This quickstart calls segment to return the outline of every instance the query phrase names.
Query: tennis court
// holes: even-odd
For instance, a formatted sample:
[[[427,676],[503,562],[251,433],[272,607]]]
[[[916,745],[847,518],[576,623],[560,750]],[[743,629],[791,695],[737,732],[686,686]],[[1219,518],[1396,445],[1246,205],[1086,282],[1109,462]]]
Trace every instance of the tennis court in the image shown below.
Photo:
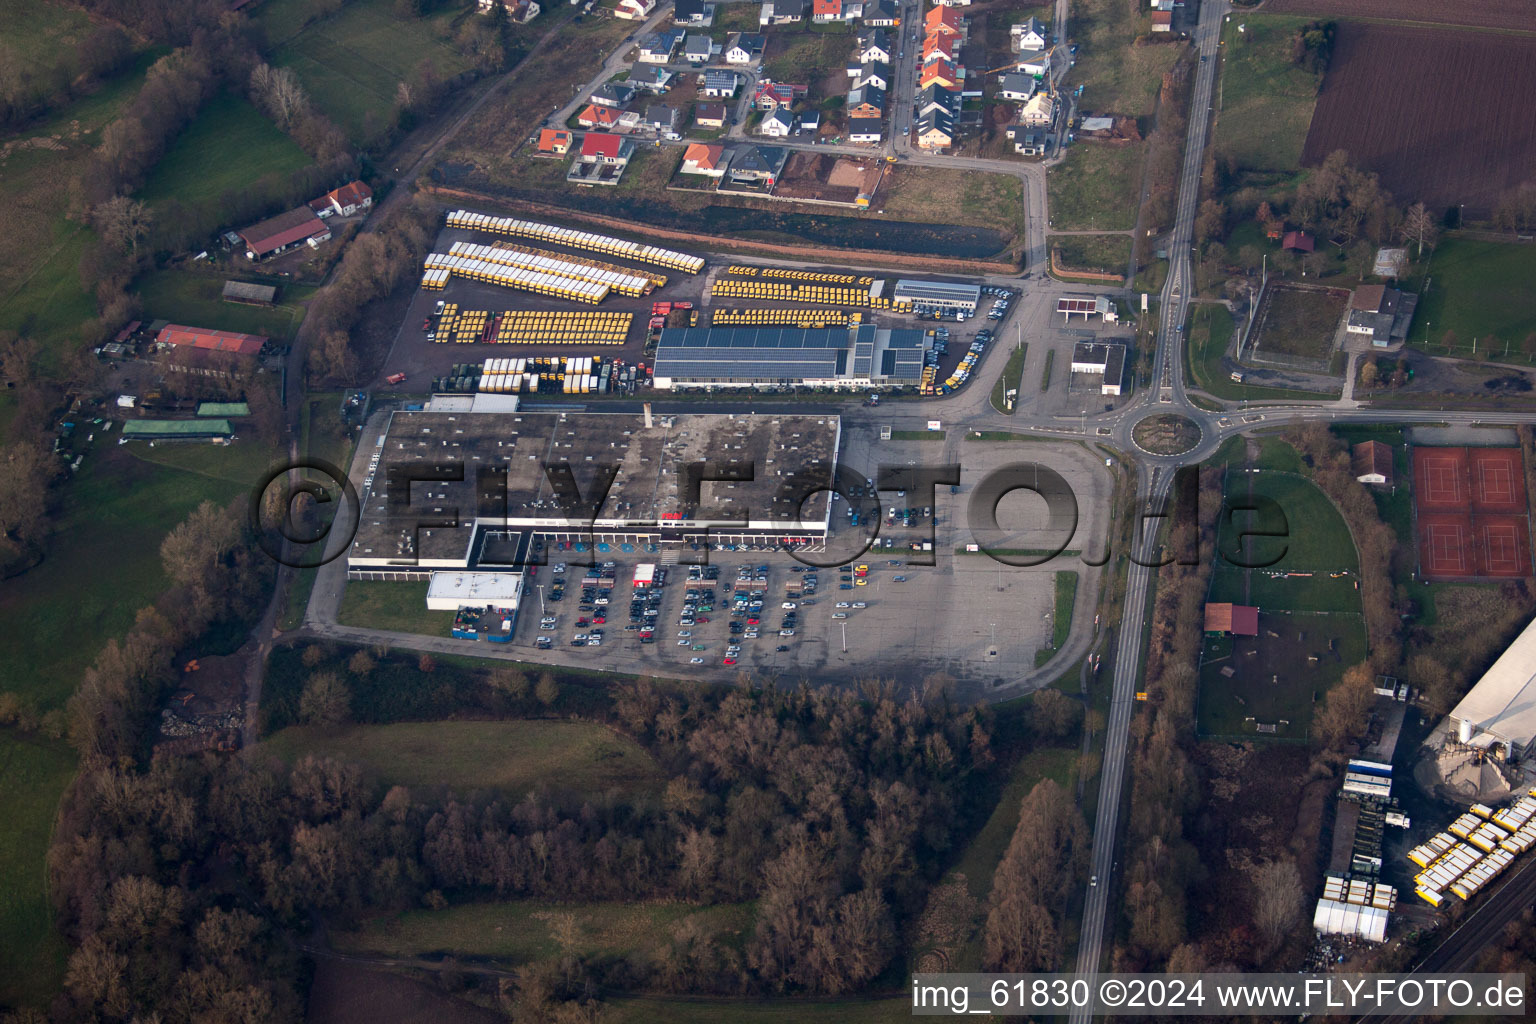
[[[1523,461],[1519,450],[1511,448],[1417,447],[1413,449],[1414,483],[1421,573],[1428,579],[1517,578],[1531,574],[1531,555]]]

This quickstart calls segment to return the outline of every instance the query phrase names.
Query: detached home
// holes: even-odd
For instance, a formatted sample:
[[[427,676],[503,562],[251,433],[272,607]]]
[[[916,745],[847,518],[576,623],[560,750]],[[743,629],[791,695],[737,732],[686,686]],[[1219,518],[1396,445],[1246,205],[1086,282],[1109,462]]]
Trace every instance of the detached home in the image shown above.
[[[590,129],[597,128],[610,128],[619,125],[621,112],[618,108],[591,104],[582,110],[577,116],[577,122],[581,127]]]
[[[353,181],[314,200],[309,204],[312,211],[322,219],[335,215],[340,216],[351,216],[360,212],[366,213],[371,207],[373,194],[370,188],[360,181]]]
[[[645,130],[661,135],[676,135],[677,111],[668,105],[656,104],[647,107],[640,126]]]
[[[1046,151],[1046,134],[1036,129],[1031,129],[1016,125],[1008,127],[1005,131],[1006,138],[1012,143],[1015,152],[1027,156],[1043,156]]]
[[[724,173],[727,162],[724,156],[724,148],[719,145],[691,144],[685,151],[680,173],[706,176],[716,178],[721,177]]]
[[[947,113],[953,118],[958,118],[963,102],[961,94],[957,91],[937,85],[929,85],[918,94],[916,106],[919,117],[933,110],[941,110]]]
[[[638,58],[641,63],[656,64],[664,64],[669,62],[685,34],[677,30],[656,33],[649,36],[640,43]]]
[[[730,160],[727,176],[732,183],[746,185],[763,185],[771,189],[776,183],[788,156],[788,150],[778,147],[750,145],[736,149]]]
[[[881,62],[869,62],[862,64],[850,64],[847,69],[848,76],[853,79],[852,87],[871,85],[879,89],[888,91],[892,80],[891,66],[887,63]]]
[[[767,79],[761,79],[753,98],[753,105],[759,109],[767,110],[779,105],[792,105],[796,100],[805,98],[809,89],[805,84],[777,83]]]
[[[939,59],[927,64],[923,67],[919,81],[919,89],[926,89],[931,85],[938,85],[948,89],[954,89],[960,84],[961,78],[955,66],[947,60]]]
[[[894,51],[888,34],[883,29],[875,28],[859,33],[856,52],[856,58],[859,63],[880,62],[888,64],[892,62]]]
[[[794,131],[794,116],[785,106],[777,106],[764,117],[759,126],[759,132],[765,136],[779,138],[787,137]]]
[[[694,120],[699,127],[708,128],[720,128],[724,127],[726,115],[726,106],[721,103],[700,103],[695,108]]]
[[[1055,113],[1055,103],[1052,97],[1047,93],[1038,93],[1021,108],[1020,115],[1020,122],[1026,126],[1048,128],[1054,123]]]
[[[657,0],[619,0],[614,16],[621,19],[630,20],[646,20],[656,10]]]
[[[812,21],[824,23],[839,21],[850,21],[860,18],[863,12],[863,0],[812,0]]]
[[[1172,31],[1172,11],[1154,10],[1151,14],[1151,31],[1155,33],[1166,33]]]
[[[632,65],[630,72],[625,81],[632,88],[654,94],[665,92],[674,77],[673,73],[662,67],[653,64],[643,65]]]
[[[580,150],[567,175],[567,181],[583,185],[617,185],[635,150],[634,142],[617,135],[595,132],[590,132],[584,137]]]
[[[1003,99],[1023,102],[1029,100],[1034,94],[1037,84],[1033,76],[1017,73],[1005,73],[999,76],[999,89],[998,96]]]
[[[1013,49],[1019,51],[1045,50],[1048,42],[1048,34],[1045,27],[1038,18],[1031,16],[1025,23],[1011,25],[1010,38]]]
[[[914,126],[917,145],[922,149],[932,151],[945,149],[953,145],[955,140],[955,118],[943,109],[934,109],[920,116]]]
[[[759,22],[760,26],[780,25],[800,22],[807,16],[810,8],[810,0],[764,0],[760,10]]]
[[[691,63],[698,64],[707,63],[717,51],[712,40],[708,35],[690,33],[685,40],[683,53],[685,59]]]
[[[572,132],[564,129],[541,129],[537,146],[539,152],[559,156],[563,156],[568,152],[574,137]]]
[[[1040,50],[1031,50],[1020,53],[1015,66],[1017,71],[1034,76],[1042,76],[1046,73],[1050,65],[1050,61],[1047,55],[1048,51]]]
[[[764,35],[750,35],[742,33],[738,35],[736,39],[725,52],[725,61],[730,64],[749,64],[762,55],[766,41]]]
[[[707,26],[712,22],[714,13],[714,5],[705,3],[704,0],[674,0],[674,24],[690,26]]]
[[[847,115],[850,119],[881,118],[885,110],[886,94],[884,90],[870,85],[856,87],[849,92],[846,104]]]
[[[897,27],[900,23],[900,16],[899,9],[894,0],[875,0],[871,2],[866,0],[863,19],[864,24],[869,27],[881,27],[886,28]]]
[[[857,144],[879,144],[883,138],[882,124],[878,118],[862,118],[850,117],[847,123],[849,142]]]
[[[704,72],[699,89],[699,95],[710,98],[729,98],[734,96],[739,86],[739,79],[737,73],[733,71],[720,69],[712,69]]]
[[[948,35],[955,36],[960,34],[960,15],[951,8],[943,7],[935,7],[929,11],[925,18],[924,27],[925,36],[931,37],[935,35]]]
[[[623,82],[611,81],[603,84],[593,91],[590,97],[591,103],[601,106],[616,107],[622,107],[632,102],[636,94],[636,90],[631,86]]]

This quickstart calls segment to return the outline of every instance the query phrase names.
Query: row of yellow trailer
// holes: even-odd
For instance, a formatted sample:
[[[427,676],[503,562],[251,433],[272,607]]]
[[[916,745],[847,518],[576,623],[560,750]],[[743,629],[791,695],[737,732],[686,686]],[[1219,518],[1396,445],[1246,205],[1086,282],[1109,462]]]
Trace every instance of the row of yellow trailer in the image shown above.
[[[858,277],[854,275],[795,270],[775,267],[759,267],[747,265],[732,265],[727,268],[727,273],[743,277],[757,277],[837,284],[852,284],[869,285],[874,283],[874,277]]]
[[[506,266],[477,259],[430,252],[426,257],[422,287],[429,290],[440,290],[450,275],[570,301],[596,305],[609,294],[608,284],[574,279],[522,268]],[[443,271],[442,276],[434,275],[432,271]]]
[[[883,295],[873,295],[870,288],[808,284],[733,278],[721,278],[714,283],[711,294],[715,298],[745,298],[829,304],[844,306],[864,307],[901,312],[910,311],[910,303],[892,304],[891,300]]]
[[[1501,873],[1519,856],[1536,844],[1536,788],[1508,807],[1497,811],[1479,803],[1457,818],[1448,828],[1409,852],[1408,859],[1423,869],[1415,875],[1416,894],[1433,906],[1439,906],[1447,891],[1466,901]]]
[[[638,297],[649,293],[652,286],[647,277],[626,272],[603,270],[566,259],[556,254],[531,250],[521,252],[494,246],[463,242],[454,242],[449,251],[449,255],[571,279],[606,285],[609,289],[631,297]]]
[[[597,270],[626,275],[645,277],[651,284],[651,290],[665,286],[669,279],[664,273],[632,268],[579,255],[566,253],[557,253],[511,242],[498,241],[491,243],[492,248],[506,250],[533,256],[554,256],[565,261]]]
[[[511,311],[498,312],[478,310],[458,311],[456,304],[449,304],[440,317],[435,340],[440,343],[621,345],[626,341],[633,319],[633,313],[572,310],[546,311]]]
[[[764,325],[815,328],[856,325],[863,322],[863,313],[833,308],[747,308],[743,309],[717,309],[710,312],[712,326]]]
[[[698,274],[706,261],[701,257],[618,238],[544,223],[508,217],[498,217],[461,210],[448,213],[447,226],[482,231],[512,237],[524,237],[572,248],[596,251],[621,258],[659,265],[687,273]]]

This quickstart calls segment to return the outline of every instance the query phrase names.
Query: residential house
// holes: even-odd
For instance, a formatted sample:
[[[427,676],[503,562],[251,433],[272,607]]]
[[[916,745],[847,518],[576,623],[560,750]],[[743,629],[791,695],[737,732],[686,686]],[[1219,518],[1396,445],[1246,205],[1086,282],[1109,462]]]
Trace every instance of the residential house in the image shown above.
[[[765,136],[779,138],[787,137],[793,132],[795,120],[794,116],[787,107],[777,106],[763,118],[757,130]]]
[[[924,31],[926,37],[941,35],[957,36],[961,34],[961,16],[954,10],[947,7],[935,7],[929,11],[925,18]]]
[[[961,94],[957,91],[934,84],[924,88],[917,97],[916,106],[918,117],[934,109],[946,111],[952,118],[958,118],[963,102]]]
[[[1037,83],[1033,76],[1017,73],[1005,73],[999,76],[999,89],[998,96],[1003,99],[1023,102],[1029,100],[1034,94]]]
[[[714,5],[706,3],[702,0],[674,0],[674,13],[673,18],[674,24],[689,26],[707,26],[712,22],[714,14]]]
[[[940,34],[929,35],[924,41],[922,54],[924,64],[930,63],[937,60],[945,60],[951,63],[957,63],[958,43],[957,37]]]
[[[819,131],[821,123],[821,114],[813,109],[802,112],[799,116],[797,127],[797,131],[815,134]]]
[[[934,0],[937,4],[948,7],[969,6],[973,0]]]
[[[351,216],[360,212],[364,213],[371,208],[373,196],[372,190],[364,183],[354,180],[310,202],[309,206],[315,215],[323,219],[332,216]]]
[[[678,29],[654,33],[642,40],[639,46],[638,60],[643,63],[652,64],[665,64],[671,60],[673,54],[683,39],[684,33]]]
[[[1353,446],[1351,456],[1353,474],[1358,482],[1369,484],[1382,484],[1391,485],[1394,481],[1394,450],[1384,442],[1368,439]]]
[[[749,145],[737,149],[731,157],[727,173],[732,184],[764,186],[772,190],[781,173],[789,153],[785,148],[757,145]]]
[[[1050,128],[1054,122],[1056,110],[1055,99],[1046,92],[1040,92],[1031,98],[1020,110],[1020,122],[1028,127]]]
[[[678,116],[677,110],[669,106],[661,104],[648,105],[640,125],[644,130],[661,135],[676,135],[676,128]]]
[[[929,86],[937,84],[947,89],[957,88],[962,80],[958,71],[953,63],[941,59],[925,65],[922,70],[919,82],[919,90],[926,90]]]
[[[1315,252],[1315,241],[1313,237],[1305,232],[1297,230],[1285,232],[1281,246],[1283,250],[1309,254]]]
[[[1047,55],[1049,51],[1041,50],[1031,50],[1020,53],[1015,63],[1015,67],[1017,71],[1034,76],[1042,76],[1046,74],[1050,66],[1050,59]]]
[[[537,146],[538,152],[560,156],[566,155],[574,138],[573,132],[562,129],[542,129],[540,133]]]
[[[623,82],[615,81],[610,81],[602,84],[590,96],[591,103],[602,106],[615,107],[624,107],[634,100],[636,91],[633,87]]]
[[[863,24],[868,27],[890,28],[900,26],[900,10],[894,0],[866,0],[864,7]]]
[[[684,59],[691,63],[698,64],[707,63],[717,51],[716,47],[709,35],[697,33],[689,33],[685,41],[683,51]]]
[[[760,79],[753,97],[753,105],[758,109],[768,110],[778,105],[792,105],[796,100],[805,98],[809,88],[803,84],[779,83],[766,79]]]
[[[708,98],[730,98],[734,96],[739,86],[740,80],[736,72],[722,69],[711,69],[704,72],[701,79],[699,90],[699,95]]]
[[[656,10],[657,0],[619,0],[614,16],[621,19],[644,21]]]
[[[583,109],[577,116],[577,122],[581,127],[589,129],[603,129],[615,127],[619,124],[621,112],[618,108],[592,104]]]
[[[1006,138],[1012,143],[1015,152],[1027,156],[1044,156],[1048,138],[1043,131],[1016,125],[1008,127],[1005,131]]]
[[[635,150],[635,142],[617,135],[590,131],[584,138],[577,156],[567,174],[567,181],[583,185],[617,185]]]
[[[811,15],[813,21],[824,23],[838,21],[852,21],[863,16],[863,0],[812,0]]]
[[[1175,0],[1150,0],[1150,5],[1153,10],[1158,11],[1172,11],[1174,6]]]
[[[237,232],[247,249],[247,258],[253,261],[277,255],[301,244],[306,244],[313,248],[331,237],[331,231],[308,206],[301,206]]]
[[[764,36],[755,34],[751,35],[743,33],[738,35],[736,39],[725,52],[725,59],[728,64],[748,64],[761,57],[767,41]]]
[[[502,0],[502,5],[510,19],[515,22],[525,24],[533,20],[541,12],[541,6],[534,0]],[[496,0],[478,0],[478,11],[483,14],[491,12],[496,7]]]
[[[852,87],[872,85],[879,89],[888,91],[893,80],[891,64],[880,62],[871,62],[863,64],[849,65],[848,71],[849,75],[853,80]]]
[[[1166,33],[1172,31],[1172,11],[1154,10],[1151,14],[1151,31],[1155,33]]]
[[[760,26],[780,25],[800,22],[807,16],[810,9],[810,0],[764,0],[760,11],[759,22]]]
[[[699,127],[716,129],[724,127],[726,118],[726,106],[721,103],[700,103],[695,106],[694,120]]]
[[[700,175],[717,178],[724,174],[727,162],[725,158],[723,146],[697,143],[689,145],[685,151],[680,173]]]
[[[875,28],[859,33],[856,51],[856,58],[861,64],[875,61],[890,64],[895,53],[888,35],[883,29]]]
[[[955,119],[946,109],[932,109],[918,118],[914,125],[914,134],[918,147],[925,150],[934,151],[948,148],[954,144],[956,134]]]
[[[886,91],[870,85],[854,87],[848,94],[846,104],[846,112],[849,119],[881,118],[885,113]]]
[[[1047,49],[1049,37],[1046,27],[1035,17],[1031,16],[1023,23],[1015,24],[1010,27],[1010,39],[1013,50],[1022,52]]]
[[[665,92],[674,77],[673,73],[662,67],[652,64],[643,65],[635,64],[631,68],[625,82],[633,88],[653,94],[659,94]]]
[[[877,118],[850,117],[847,122],[848,136],[849,142],[857,144],[879,144],[883,139],[882,122]]]

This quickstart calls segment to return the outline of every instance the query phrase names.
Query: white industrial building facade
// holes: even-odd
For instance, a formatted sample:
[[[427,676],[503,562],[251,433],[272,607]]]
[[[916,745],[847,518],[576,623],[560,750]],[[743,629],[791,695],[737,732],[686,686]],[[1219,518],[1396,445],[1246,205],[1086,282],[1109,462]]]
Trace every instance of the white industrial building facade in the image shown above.
[[[1536,737],[1536,620],[1533,620],[1448,715],[1451,738],[1464,745],[1486,748],[1510,760],[1523,757]]]

